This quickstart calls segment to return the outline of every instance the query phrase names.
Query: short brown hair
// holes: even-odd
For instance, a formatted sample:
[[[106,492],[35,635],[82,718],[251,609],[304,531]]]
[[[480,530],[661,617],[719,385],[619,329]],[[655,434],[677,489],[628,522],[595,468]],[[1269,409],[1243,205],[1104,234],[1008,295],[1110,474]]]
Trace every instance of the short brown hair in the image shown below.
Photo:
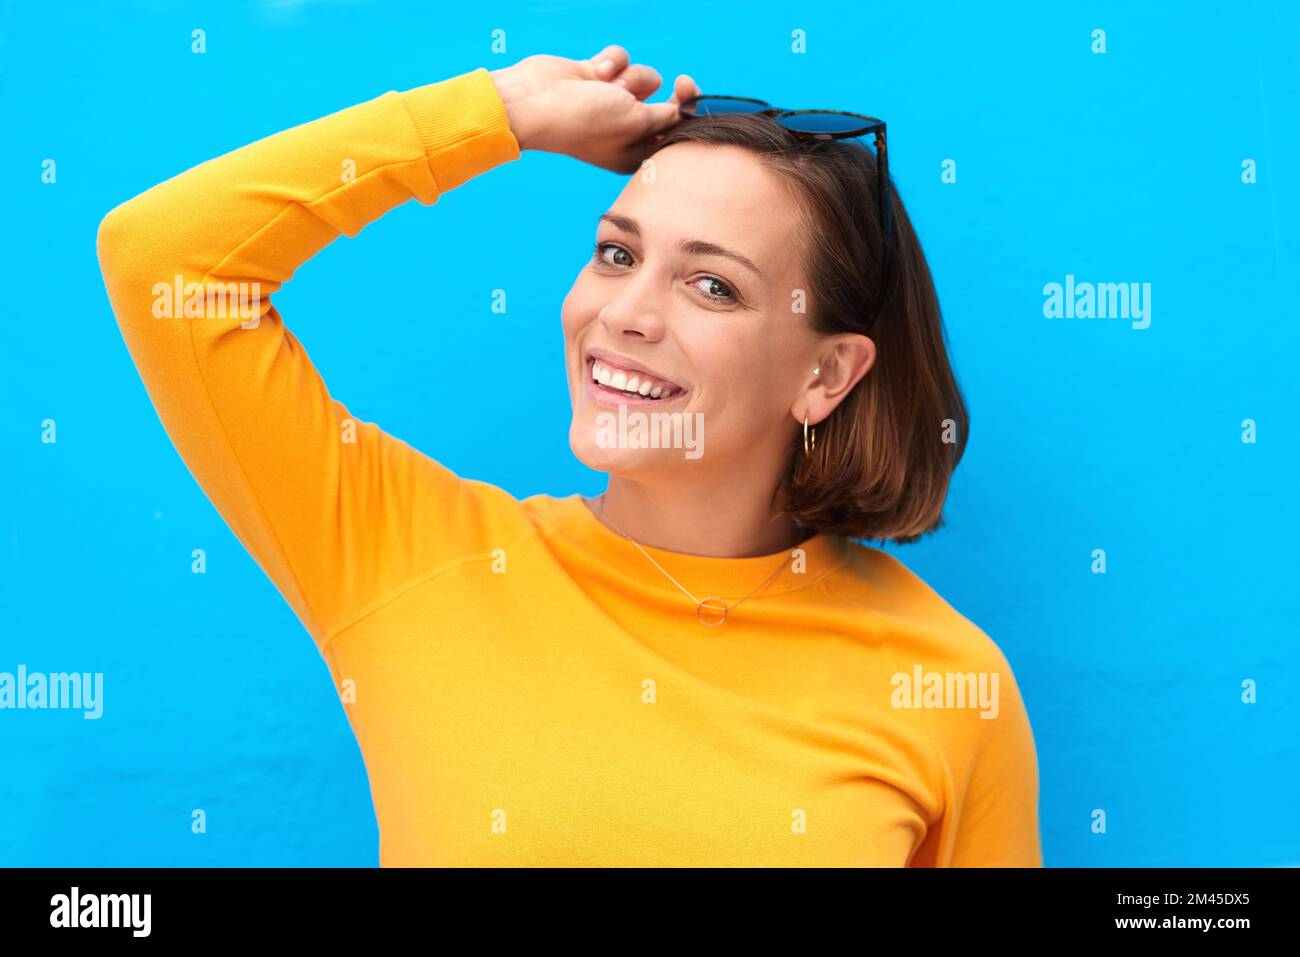
[[[806,457],[801,436],[796,443],[776,499],[779,511],[818,531],[865,539],[908,543],[943,525],[942,511],[950,479],[964,451],[969,425],[968,413],[949,361],[939,303],[926,259],[898,192],[891,185],[894,239],[887,286],[880,301],[882,242],[874,151],[856,140],[800,140],[766,117],[734,114],[693,118],[676,127],[650,149],[650,154],[680,142],[738,146],[750,150],[797,191],[805,219],[798,224],[808,280],[807,308],[814,330],[827,334],[850,332],[869,334],[878,349],[875,365],[816,431],[814,454]]]

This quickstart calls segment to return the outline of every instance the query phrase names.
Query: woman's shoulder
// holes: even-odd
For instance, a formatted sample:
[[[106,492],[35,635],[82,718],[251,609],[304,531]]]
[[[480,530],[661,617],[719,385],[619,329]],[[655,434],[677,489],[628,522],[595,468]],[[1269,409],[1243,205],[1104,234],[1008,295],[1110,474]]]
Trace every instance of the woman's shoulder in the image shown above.
[[[870,612],[874,623],[895,646],[906,646],[929,657],[943,656],[968,668],[1007,667],[1006,657],[998,643],[978,625],[955,607],[931,584],[897,555],[859,541],[845,541],[843,546],[848,558],[839,574],[828,583],[838,597]]]
[[[951,603],[900,558],[881,549],[854,542],[850,547],[851,559],[835,583],[837,597],[867,611],[873,636],[888,653],[897,671],[891,676],[894,707],[920,707],[934,719],[930,723],[942,752],[955,768],[965,767],[980,751],[997,756],[1028,782],[1033,774],[1034,747],[1027,709],[1015,671],[1001,645]]]

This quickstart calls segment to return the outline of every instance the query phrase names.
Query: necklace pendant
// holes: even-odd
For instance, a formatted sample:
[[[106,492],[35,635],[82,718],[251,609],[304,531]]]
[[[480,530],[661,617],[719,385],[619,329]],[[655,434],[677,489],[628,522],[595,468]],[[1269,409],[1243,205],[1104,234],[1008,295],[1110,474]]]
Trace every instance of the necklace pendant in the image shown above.
[[[716,627],[724,623],[727,617],[728,607],[719,597],[706,597],[697,603],[697,617],[701,623],[709,627]]]

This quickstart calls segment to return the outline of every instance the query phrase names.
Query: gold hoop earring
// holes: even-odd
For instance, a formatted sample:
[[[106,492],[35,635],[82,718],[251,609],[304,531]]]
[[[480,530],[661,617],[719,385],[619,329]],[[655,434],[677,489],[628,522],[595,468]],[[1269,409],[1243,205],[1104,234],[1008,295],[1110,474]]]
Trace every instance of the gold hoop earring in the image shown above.
[[[805,416],[804,423],[804,436],[803,434],[805,457],[811,457],[812,451],[815,450],[815,427],[810,429],[807,416]]]

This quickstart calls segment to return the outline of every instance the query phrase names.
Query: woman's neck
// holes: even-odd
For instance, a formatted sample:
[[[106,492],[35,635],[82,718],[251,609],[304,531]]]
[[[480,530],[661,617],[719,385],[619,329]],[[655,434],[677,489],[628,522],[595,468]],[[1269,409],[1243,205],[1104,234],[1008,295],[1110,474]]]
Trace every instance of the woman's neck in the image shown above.
[[[770,491],[746,489],[733,483],[699,483],[685,489],[676,481],[669,487],[611,475],[606,493],[591,503],[592,510],[606,525],[645,546],[681,553],[720,557],[750,557],[771,554],[794,547],[808,536],[792,519],[774,517]]]

